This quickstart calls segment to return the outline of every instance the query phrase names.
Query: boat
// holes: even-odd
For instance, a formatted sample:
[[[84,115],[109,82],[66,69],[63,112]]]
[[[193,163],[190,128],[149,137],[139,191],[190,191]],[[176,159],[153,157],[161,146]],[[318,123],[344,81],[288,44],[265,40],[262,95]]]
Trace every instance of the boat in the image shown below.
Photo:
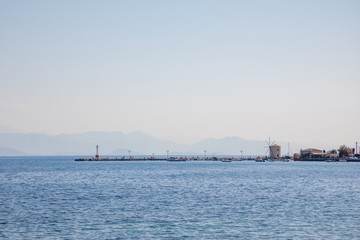
[[[258,157],[255,159],[255,162],[265,162],[265,159]]]
[[[222,162],[232,162],[232,160],[230,159],[222,159]]]
[[[342,158],[348,162],[360,162],[360,159],[358,157],[352,156],[349,156]]]
[[[181,158],[169,157],[171,158],[167,159],[167,161],[172,162],[183,162],[187,160],[185,158]]]

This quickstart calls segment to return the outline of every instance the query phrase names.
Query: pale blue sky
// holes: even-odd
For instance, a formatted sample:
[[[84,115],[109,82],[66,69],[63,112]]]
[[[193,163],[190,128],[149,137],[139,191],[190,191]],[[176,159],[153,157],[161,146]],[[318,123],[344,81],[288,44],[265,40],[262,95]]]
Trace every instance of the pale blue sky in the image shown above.
[[[360,1],[145,1],[1,1],[0,3],[0,130],[15,129],[22,132],[69,133],[92,131],[129,131],[141,130],[157,137],[188,143],[208,137],[240,136],[244,138],[262,140],[269,136],[280,141],[286,141],[323,146],[337,146],[342,143],[351,144],[360,139],[360,93]]]

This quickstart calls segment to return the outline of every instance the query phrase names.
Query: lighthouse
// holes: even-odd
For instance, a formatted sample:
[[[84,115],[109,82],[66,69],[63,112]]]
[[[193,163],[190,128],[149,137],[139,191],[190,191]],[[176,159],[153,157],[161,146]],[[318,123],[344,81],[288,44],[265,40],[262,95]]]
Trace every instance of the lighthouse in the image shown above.
[[[96,152],[95,159],[99,159],[98,146],[97,144],[96,146]]]

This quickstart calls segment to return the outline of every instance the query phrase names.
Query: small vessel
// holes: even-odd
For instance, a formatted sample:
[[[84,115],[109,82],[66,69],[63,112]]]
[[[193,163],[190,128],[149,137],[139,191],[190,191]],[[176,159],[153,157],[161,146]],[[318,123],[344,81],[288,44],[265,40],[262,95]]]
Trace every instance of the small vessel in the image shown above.
[[[258,157],[255,159],[255,162],[265,162],[265,159]]]
[[[225,158],[221,160],[223,161],[221,162],[232,162],[232,160],[227,158]]]
[[[344,161],[351,162],[360,162],[360,159],[358,157],[352,156],[348,156],[342,159],[346,160]]]
[[[182,162],[187,161],[185,160],[187,159],[183,158],[169,157],[171,158],[167,159],[167,161],[172,162]]]

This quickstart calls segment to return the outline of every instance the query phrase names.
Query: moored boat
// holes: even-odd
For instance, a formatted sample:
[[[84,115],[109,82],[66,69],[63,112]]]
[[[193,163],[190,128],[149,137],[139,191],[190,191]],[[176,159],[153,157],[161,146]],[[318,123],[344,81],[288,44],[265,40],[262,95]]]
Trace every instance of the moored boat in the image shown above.
[[[358,157],[352,156],[348,156],[343,158],[346,162],[360,162],[360,159]]]
[[[262,157],[257,157],[255,160],[255,162],[265,162],[265,159],[261,158]]]
[[[167,159],[167,161],[172,162],[183,162],[187,160],[185,158],[181,158],[169,157],[171,158]]]
[[[230,159],[222,159],[222,162],[232,162],[232,160]]]

